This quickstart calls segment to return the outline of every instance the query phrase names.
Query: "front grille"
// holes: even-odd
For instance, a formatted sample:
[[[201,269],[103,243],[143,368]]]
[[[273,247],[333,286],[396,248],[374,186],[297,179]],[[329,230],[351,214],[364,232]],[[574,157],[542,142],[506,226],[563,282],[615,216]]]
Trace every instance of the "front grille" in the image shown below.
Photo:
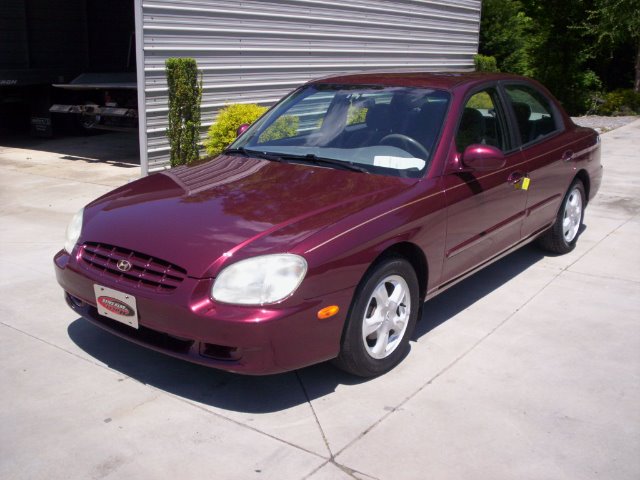
[[[176,289],[187,276],[186,270],[163,260],[130,250],[100,243],[87,242],[82,246],[81,255],[82,263],[89,269],[131,286],[159,292],[168,292]],[[127,260],[131,265],[131,269],[126,272],[117,269],[117,263],[121,260]]]

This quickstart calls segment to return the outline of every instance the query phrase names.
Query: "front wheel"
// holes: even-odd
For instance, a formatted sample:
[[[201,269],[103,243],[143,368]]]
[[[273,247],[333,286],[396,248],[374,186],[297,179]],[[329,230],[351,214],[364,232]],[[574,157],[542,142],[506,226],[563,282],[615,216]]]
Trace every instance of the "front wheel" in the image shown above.
[[[586,198],[584,186],[581,180],[576,179],[569,188],[566,194],[553,226],[539,238],[538,243],[542,248],[553,253],[564,254],[573,250],[576,244],[580,231],[584,217],[584,209],[586,202]]]
[[[416,324],[419,307],[418,281],[413,267],[403,258],[392,257],[378,263],[364,278],[356,292],[344,332],[339,357],[334,361],[338,367],[352,374],[363,377],[373,377],[389,371],[403,359],[408,350],[408,343]]]

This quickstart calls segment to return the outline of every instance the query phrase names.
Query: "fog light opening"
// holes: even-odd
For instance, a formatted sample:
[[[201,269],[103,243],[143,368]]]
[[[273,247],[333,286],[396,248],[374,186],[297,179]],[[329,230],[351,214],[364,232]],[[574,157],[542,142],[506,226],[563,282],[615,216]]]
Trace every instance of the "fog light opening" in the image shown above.
[[[218,360],[227,360],[225,361],[239,360],[241,357],[241,352],[239,348],[213,344],[207,343],[200,343],[200,354],[203,356]]]
[[[73,306],[80,308],[84,308],[86,305],[86,303],[80,299],[70,294],[67,294],[69,299],[69,300]]]

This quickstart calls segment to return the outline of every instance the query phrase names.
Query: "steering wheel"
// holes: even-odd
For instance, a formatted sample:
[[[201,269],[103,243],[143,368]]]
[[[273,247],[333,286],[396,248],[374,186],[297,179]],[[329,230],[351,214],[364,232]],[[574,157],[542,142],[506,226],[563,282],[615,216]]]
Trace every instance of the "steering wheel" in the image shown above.
[[[393,133],[387,135],[380,140],[379,144],[383,145],[385,144],[393,146],[397,146],[419,158],[426,160],[429,158],[429,153],[427,149],[415,139],[406,135],[397,133]],[[418,155],[415,154],[419,151]]]

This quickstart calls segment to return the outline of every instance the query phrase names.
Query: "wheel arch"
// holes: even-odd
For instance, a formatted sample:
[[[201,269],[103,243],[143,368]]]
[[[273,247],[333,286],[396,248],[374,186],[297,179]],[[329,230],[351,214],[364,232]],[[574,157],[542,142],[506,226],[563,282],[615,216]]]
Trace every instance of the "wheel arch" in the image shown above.
[[[572,183],[577,179],[581,181],[584,187],[585,191],[585,204],[587,204],[589,200],[590,196],[591,181],[588,173],[585,169],[581,169],[576,174]]]
[[[425,300],[426,296],[428,276],[429,271],[427,259],[422,249],[413,243],[404,241],[389,246],[382,251],[371,264],[367,272],[382,260],[392,256],[400,256],[407,260],[415,270],[418,280],[418,284],[420,299],[420,305]]]
[[[378,371],[361,369],[353,357],[353,347],[357,342],[353,340],[353,331],[350,327],[353,313],[357,303],[358,296],[369,277],[381,263],[387,260],[402,259],[409,263],[415,272],[418,282],[418,306],[410,315],[417,321],[422,317],[422,306],[426,295],[427,285],[428,266],[426,256],[420,247],[413,243],[406,241],[401,241],[387,246],[377,255],[363,274],[355,290],[346,319],[342,327],[342,332],[340,338],[340,351],[338,355],[333,361],[334,365],[352,374],[365,377],[376,376],[382,373],[386,373],[387,369]],[[415,322],[409,334],[405,334],[407,348]],[[401,354],[406,355],[407,350]],[[390,368],[395,367],[395,362]],[[397,360],[399,362],[402,357]]]

